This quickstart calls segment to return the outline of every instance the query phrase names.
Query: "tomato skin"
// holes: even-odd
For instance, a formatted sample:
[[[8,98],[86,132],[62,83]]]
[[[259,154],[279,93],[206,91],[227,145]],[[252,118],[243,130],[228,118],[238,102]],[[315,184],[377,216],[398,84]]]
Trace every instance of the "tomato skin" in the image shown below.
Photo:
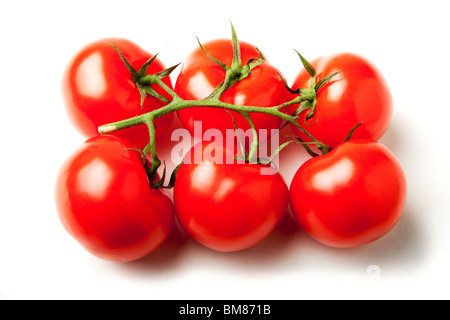
[[[268,107],[277,106],[294,98],[284,86],[277,72],[281,73],[267,61],[252,70],[250,76],[237,83],[222,95],[221,101],[238,105]],[[201,49],[197,48],[187,58],[184,63],[175,85],[175,90],[182,99],[189,100],[205,99],[225,78],[225,71],[207,57]],[[178,111],[178,116],[183,126],[195,137],[201,139],[205,131],[209,129],[219,129],[224,137],[228,128],[234,130],[233,120],[227,111],[215,108],[195,107]],[[224,38],[207,42],[203,46],[207,53],[231,67],[233,55],[232,41]],[[270,133],[270,129],[278,129],[282,123],[281,119],[270,115],[254,113],[250,116],[257,130],[262,129],[268,129],[268,135],[261,134],[260,140],[264,141]],[[259,58],[259,54],[255,47],[248,43],[240,41],[242,63],[246,64],[249,59]],[[237,127],[246,130],[250,128],[247,121],[236,112],[230,111],[237,123]],[[202,130],[194,131],[194,121],[202,121]]]
[[[407,194],[406,178],[400,165],[390,150],[381,144],[372,140],[360,139],[346,142],[339,145],[328,154],[313,158],[304,163],[295,174],[290,187],[290,207],[293,215],[303,229],[318,241],[328,246],[345,248],[355,247],[375,241],[391,230],[400,218],[405,205]]]
[[[211,249],[221,252],[232,252],[247,249],[255,245],[267,237],[278,225],[287,211],[288,201],[288,188],[280,174],[274,171],[269,175],[262,175],[260,170],[262,166],[253,164],[241,164],[215,163],[207,156],[200,155],[201,162],[183,163],[178,171],[177,178],[174,188],[174,204],[178,221],[183,229],[196,241]],[[185,158],[197,157],[202,148],[194,148]],[[216,152],[222,152],[225,156],[229,150],[220,146],[216,146]]]
[[[337,71],[341,71],[319,90],[317,94],[317,103],[314,117],[308,120],[305,126],[305,119],[310,110],[302,112],[298,121],[314,138],[334,148],[345,139],[350,130],[362,121],[362,125],[354,132],[353,138],[364,138],[379,140],[388,128],[392,118],[393,106],[392,96],[386,80],[380,71],[373,63],[361,56],[351,53],[340,53],[321,57],[312,61],[311,65],[315,68],[317,75],[316,82]],[[291,88],[309,88],[311,76],[303,69],[296,77]],[[295,133],[308,140],[304,134],[296,127],[292,126]]]
[[[165,103],[151,96],[147,96],[141,111],[141,97],[136,85],[133,81],[131,75],[115,49],[109,43],[117,47],[137,71],[152,55],[144,50],[134,43],[126,39],[118,38],[108,38],[92,42],[79,50],[68,64],[64,73],[62,83],[62,94],[68,116],[75,127],[86,139],[98,135],[98,126],[130,118],[153,110],[162,107]],[[149,134],[146,125],[139,126],[118,131],[113,134],[127,140],[140,149],[144,148],[149,141]],[[155,120],[156,136],[162,135],[170,126],[174,115],[171,113]],[[154,74],[166,68],[157,57],[149,67],[147,74]],[[160,86],[156,85],[151,87],[169,99],[171,98]],[[162,80],[172,89],[171,78],[167,77]]]
[[[174,209],[171,200],[159,190],[150,188],[147,176],[138,152],[134,150],[124,150],[132,145],[125,140],[111,135],[96,136],[88,140],[71,156],[64,163],[58,175],[55,192],[56,206],[60,220],[67,231],[94,256],[106,260],[126,262],[139,259],[153,251],[163,243],[170,233],[174,224]]]

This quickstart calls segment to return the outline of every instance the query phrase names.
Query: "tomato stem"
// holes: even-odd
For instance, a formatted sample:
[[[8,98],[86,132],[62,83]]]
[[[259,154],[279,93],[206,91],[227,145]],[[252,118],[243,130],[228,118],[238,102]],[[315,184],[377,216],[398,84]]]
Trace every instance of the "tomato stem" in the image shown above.
[[[299,96],[290,101],[278,106],[269,107],[247,106],[236,105],[223,102],[215,97],[199,100],[185,100],[181,98],[171,89],[158,79],[157,83],[166,90],[174,98],[171,102],[165,106],[147,113],[134,117],[116,122],[100,126],[98,130],[101,134],[109,133],[142,124],[146,124],[152,127],[153,120],[173,112],[192,107],[211,107],[225,109],[238,112],[245,117],[252,113],[262,113],[278,117],[295,126],[303,132],[313,141],[318,142],[314,137],[301,126],[297,122],[298,117],[287,114],[279,111],[284,107],[294,104],[298,104],[306,99],[300,96]],[[152,135],[154,131],[149,129],[149,133]],[[154,136],[150,138],[154,140]],[[152,153],[153,157],[156,153]]]
[[[149,144],[143,149],[144,154],[151,153],[151,166],[148,170],[149,179],[153,187],[158,187],[169,188],[174,184],[172,183],[167,186],[163,186],[161,181],[155,181],[158,169],[161,165],[161,162],[157,155],[154,120],[173,112],[192,107],[208,107],[219,108],[237,112],[245,118],[250,125],[253,133],[253,138],[250,150],[248,156],[243,155],[247,161],[253,163],[259,145],[256,129],[251,120],[250,114],[255,113],[261,113],[271,115],[283,119],[287,124],[289,123],[295,126],[305,134],[322,154],[328,153],[330,148],[317,140],[298,123],[298,114],[301,112],[310,108],[310,95],[298,96],[291,100],[280,105],[271,107],[245,106],[231,104],[220,101],[221,94],[226,91],[228,81],[234,75],[230,72],[226,72],[226,78],[216,94],[211,97],[201,100],[185,100],[179,97],[179,95],[162,81],[160,77],[146,77],[143,82],[151,81],[161,87],[172,97],[172,101],[160,108],[141,115],[120,121],[100,126],[98,130],[100,134],[106,134],[142,124],[146,124],[149,131]],[[285,107],[294,104],[301,104],[295,113],[291,115],[284,113],[280,110]],[[312,157],[318,155],[311,152],[307,144],[301,143]],[[176,174],[175,169],[172,175]],[[172,176],[171,181],[175,178]]]
[[[161,162],[157,155],[156,149],[155,132],[156,132],[154,124],[154,118],[150,114],[145,120],[145,124],[147,125],[149,132],[150,141],[149,142],[149,147],[151,155],[151,167],[148,172],[149,176],[149,180],[152,182],[156,180],[157,171],[161,164]],[[146,149],[147,153],[149,152]]]
[[[257,48],[259,58],[250,59],[244,67],[242,63],[239,41],[234,28],[231,23],[232,33],[233,57],[231,66],[226,65],[208,54],[198,40],[200,47],[207,56],[225,71],[225,78],[206,99],[198,100],[184,100],[171,88],[161,80],[168,76],[178,65],[172,67],[153,75],[146,75],[147,68],[156,56],[147,61],[139,71],[132,68],[120,52],[116,49],[129,69],[142,97],[141,106],[146,95],[152,95],[167,103],[165,106],[144,114],[120,121],[103,125],[98,128],[99,134],[105,134],[142,124],[147,125],[149,132],[149,142],[142,152],[146,155],[151,154],[151,166],[148,170],[149,178],[153,187],[163,187],[163,181],[154,181],[161,162],[157,155],[155,136],[155,129],[154,120],[173,112],[192,107],[208,107],[219,108],[237,112],[246,119],[250,126],[253,134],[253,138],[250,151],[245,161],[252,162],[259,146],[256,129],[250,117],[251,113],[260,113],[274,116],[282,119],[286,122],[282,127],[291,123],[305,134],[322,154],[327,153],[332,149],[316,139],[298,123],[299,113],[311,108],[311,112],[307,115],[307,119],[311,118],[314,114],[317,90],[333,77],[336,73],[329,76],[324,80],[316,84],[316,73],[313,67],[296,51],[306,69],[311,76],[311,88],[294,90],[289,88],[282,76],[280,77],[288,90],[293,94],[298,94],[295,98],[278,106],[266,107],[234,105],[220,101],[222,94],[238,82],[250,76],[252,69],[265,62],[265,58]],[[159,85],[165,92],[171,96],[172,102],[150,87],[155,84]],[[281,109],[294,104],[300,105],[292,115],[282,113]],[[311,150],[307,144],[297,138],[312,156],[317,156]],[[164,188],[173,186],[173,175],[170,184]],[[289,143],[285,143],[280,150]]]

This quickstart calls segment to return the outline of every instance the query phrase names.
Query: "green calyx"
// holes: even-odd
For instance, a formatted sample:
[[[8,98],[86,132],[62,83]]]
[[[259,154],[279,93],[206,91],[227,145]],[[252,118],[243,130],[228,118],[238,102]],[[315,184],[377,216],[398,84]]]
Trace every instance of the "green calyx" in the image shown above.
[[[151,187],[156,189],[163,188],[169,189],[173,188],[175,182],[176,174],[181,164],[178,165],[173,171],[171,175],[169,183],[167,185],[163,185],[166,178],[166,165],[164,161],[164,167],[162,176],[160,180],[157,180],[157,173],[153,166],[153,164],[147,159],[146,155],[145,150],[141,150],[137,148],[127,148],[122,151],[124,152],[128,150],[133,150],[141,154],[141,158],[142,164],[146,172]]]
[[[300,88],[294,89],[290,88],[282,78],[284,84],[291,94],[296,94],[302,96],[302,101],[299,106],[294,112],[293,116],[297,116],[307,110],[311,111],[305,116],[305,122],[313,118],[314,117],[317,103],[317,94],[322,87],[327,83],[336,75],[341,71],[337,71],[329,75],[317,82],[316,77],[317,76],[316,71],[312,65],[296,50],[294,50],[298,55],[305,69],[311,77],[310,88]]]
[[[265,62],[265,59],[260,50],[256,48],[259,54],[259,58],[253,58],[248,61],[245,65],[242,65],[242,61],[239,41],[236,32],[232,23],[231,22],[232,36],[233,57],[232,61],[231,66],[229,66],[210,55],[206,51],[197,37],[197,40],[201,49],[208,58],[214,62],[223,69],[226,73],[225,80],[220,83],[215,89],[206,99],[211,98],[217,97],[217,99],[227,90],[235,84],[240,81],[250,76],[252,70],[259,65]]]
[[[109,43],[118,53],[120,56],[122,61],[129,71],[133,81],[136,85],[140,93],[141,97],[141,110],[142,110],[145,99],[148,95],[156,98],[165,103],[170,103],[170,100],[152,88],[152,85],[156,84],[160,80],[167,77],[177,68],[179,64],[176,65],[159,72],[153,75],[147,75],[148,69],[153,61],[158,57],[158,53],[152,56],[148,61],[144,63],[138,71],[134,68],[117,47]]]

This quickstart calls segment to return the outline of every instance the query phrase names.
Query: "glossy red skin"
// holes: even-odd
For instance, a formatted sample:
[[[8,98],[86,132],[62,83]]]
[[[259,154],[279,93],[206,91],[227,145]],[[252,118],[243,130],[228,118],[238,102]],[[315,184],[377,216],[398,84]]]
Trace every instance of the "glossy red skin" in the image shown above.
[[[116,51],[109,43],[114,44],[137,71],[152,55],[134,43],[126,39],[116,38],[109,38],[93,42],[82,48],[70,61],[63,76],[62,87],[62,94],[68,116],[75,127],[84,137],[88,138],[98,135],[98,126],[130,118],[153,110],[161,107],[166,104],[151,96],[146,97],[142,111],[140,103],[141,99],[140,94],[129,72]],[[149,141],[149,133],[145,124],[135,127],[122,130],[113,133],[131,142],[135,147],[143,149]],[[156,136],[162,135],[170,126],[174,115],[171,113],[155,120]],[[166,68],[157,57],[148,69],[148,74],[154,74]],[[154,85],[154,89],[168,98],[171,98],[160,86]],[[166,77],[162,80],[170,87],[172,87],[170,78]]]
[[[278,74],[277,69],[267,61],[253,69],[249,77],[239,82],[225,92],[221,97],[221,101],[238,105],[268,107],[277,106],[294,98],[284,86]],[[187,58],[177,79],[175,90],[182,99],[189,100],[205,99],[225,78],[225,71],[206,56],[201,49],[197,48]],[[194,121],[202,121],[202,130],[195,137],[201,139],[205,131],[209,129],[219,129],[225,138],[226,129],[234,130],[233,122],[229,113],[225,110],[215,108],[195,107],[178,111],[179,118],[183,126],[194,136]],[[207,53],[231,67],[233,53],[231,40],[219,39],[202,44]],[[267,129],[270,136],[270,129],[278,129],[283,121],[279,118],[263,114],[251,114],[250,116],[257,130],[262,129]],[[253,58],[259,58],[259,53],[253,45],[241,41],[240,45],[243,65]],[[246,130],[250,128],[247,121],[241,116],[235,112],[231,112],[236,121],[238,128]],[[261,134],[261,141],[267,139],[267,135]]]
[[[211,249],[221,252],[232,252],[247,249],[255,245],[267,237],[278,225],[286,213],[288,204],[288,188],[280,174],[274,171],[272,175],[261,175],[261,166],[253,164],[238,164],[214,163],[209,156],[202,157],[200,153],[200,163],[193,161],[189,164],[184,163],[179,169],[174,189],[174,204],[178,221],[183,229],[196,241]],[[195,159],[203,149],[194,147],[191,153],[187,155],[185,159]],[[217,146],[216,153],[220,148],[225,156],[228,151],[224,148]]]
[[[346,248],[360,246],[374,241],[381,237],[393,228],[401,216],[405,205],[407,194],[406,179],[403,170],[391,151],[381,144],[371,140],[361,139],[342,143],[328,154],[313,158],[304,163],[295,174],[290,187],[290,207],[293,215],[305,231],[318,241],[328,246]]]
[[[170,199],[159,190],[150,188],[147,176],[138,152],[133,150],[123,151],[131,146],[128,142],[118,137],[105,135],[93,137],[85,142],[63,165],[57,178],[55,194],[57,211],[64,227],[82,246],[93,255],[104,260],[119,261],[124,262],[137,260],[149,254],[161,245],[169,235],[173,227],[175,218],[173,205]]]
[[[314,117],[305,123],[305,117],[310,111],[305,111],[300,115],[299,122],[313,137],[331,147],[335,147],[345,139],[350,130],[361,122],[363,123],[354,133],[353,138],[366,138],[376,140],[382,137],[391,122],[393,106],[392,96],[386,80],[378,68],[371,62],[363,57],[350,53],[341,53],[322,57],[311,62],[317,73],[317,82],[336,71],[341,71],[335,76],[323,87],[317,92],[317,104]],[[303,69],[295,78],[292,88],[310,88],[310,75]],[[296,134],[308,140],[299,129],[292,126]]]

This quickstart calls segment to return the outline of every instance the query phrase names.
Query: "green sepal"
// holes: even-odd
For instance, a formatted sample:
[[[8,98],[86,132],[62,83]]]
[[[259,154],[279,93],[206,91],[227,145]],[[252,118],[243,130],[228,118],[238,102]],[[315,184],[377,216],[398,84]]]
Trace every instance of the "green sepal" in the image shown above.
[[[166,177],[166,164],[164,160],[164,167],[162,176],[160,180],[155,182],[151,182],[150,184],[152,188],[156,189],[160,189],[162,188],[167,189],[171,189],[174,187],[176,180],[177,173],[179,169],[184,162],[181,163],[175,167],[171,174],[171,176],[168,184],[164,186],[164,184]]]
[[[133,150],[139,152],[141,155],[141,160],[144,168],[148,177],[150,186],[153,188],[163,188],[163,184],[165,180],[166,172],[166,166],[164,161],[164,169],[163,174],[160,180],[155,182],[154,180],[155,180],[157,175],[156,171],[152,168],[151,164],[148,160],[146,156],[145,150],[143,150],[136,148],[126,148],[122,151],[124,152],[128,150]]]
[[[357,128],[361,125],[362,125],[362,122],[361,122],[358,124],[350,130],[346,137],[343,141],[345,142],[350,140],[352,137]]]
[[[159,53],[158,53],[154,55],[148,60],[148,61],[143,64],[138,72],[138,79],[142,78],[143,77],[147,76],[148,69],[151,64],[157,57]]]
[[[149,85],[148,86],[144,86],[145,90],[145,92],[149,95],[154,97],[165,103],[170,103],[170,100],[168,99],[164,96],[160,94],[156,91]],[[143,107],[141,104],[141,108]]]
[[[235,29],[233,25],[230,20],[232,35],[232,41],[233,53],[232,68],[238,68],[242,67],[241,53],[240,49],[240,45]]]
[[[278,74],[282,82],[285,87],[291,94],[295,94],[299,95],[300,93],[300,88],[299,88],[295,90],[290,87],[286,82],[284,78],[280,73],[280,72],[277,71]]]
[[[225,71],[226,71],[231,68],[229,67],[224,63],[218,60],[212,56],[208,54],[202,45],[199,39],[197,38],[198,43],[200,47],[203,52],[207,57],[218,65]]]
[[[146,169],[148,168],[148,161],[146,157],[146,155],[143,150],[136,148],[130,147],[132,148],[126,148],[122,151],[124,152],[129,150],[133,150],[136,151],[141,154],[141,160],[143,164]]]
[[[297,50],[294,50],[298,55],[302,63],[306,70],[312,78],[316,76],[316,72],[315,70],[309,62],[309,61],[304,58]]]
[[[180,64],[178,64],[163,70],[153,75],[145,75],[141,76],[136,84],[141,94],[141,110],[143,105],[146,95],[149,95],[154,97],[165,103],[170,103],[170,100],[152,88],[152,85],[156,83],[157,79],[163,79],[169,76]]]
[[[299,116],[302,112],[312,108],[312,105],[310,101],[306,100],[304,101],[303,101],[295,111],[294,110],[293,116]]]
[[[110,45],[118,52],[122,61],[130,73],[133,81],[136,85],[141,97],[140,104],[141,110],[143,109],[143,105],[146,97],[148,95],[152,96],[167,104],[171,101],[165,97],[157,92],[151,87],[154,83],[154,81],[152,81],[152,77],[157,77],[158,79],[162,79],[170,75],[179,65],[179,64],[176,65],[159,72],[154,75],[147,75],[148,69],[151,64],[157,57],[159,53],[155,54],[144,63],[138,71],[133,67],[118,48],[112,44],[108,43]]]
[[[181,63],[179,63],[173,66],[163,70],[155,74],[159,79],[163,79],[169,76]]]
[[[124,56],[120,50],[114,45],[110,43],[106,43],[108,44],[114,48],[118,53],[122,61],[123,62],[130,73],[134,82],[138,82],[139,80],[139,76],[138,72],[134,68]]]
[[[174,187],[176,179],[177,173],[179,169],[184,162],[182,162],[173,170],[170,178],[169,183],[167,186],[163,186],[163,188],[168,189],[172,189]]]
[[[296,94],[300,96],[305,99],[296,110],[293,115],[297,117],[300,113],[309,109],[310,111],[305,118],[305,123],[314,117],[317,103],[317,95],[318,91],[336,75],[342,71],[336,71],[322,79],[316,83],[316,77],[317,73],[313,66],[296,50],[294,50],[298,55],[301,61],[303,66],[311,77],[311,83],[310,88],[298,88],[294,90],[288,86],[283,78],[279,73],[279,75],[282,80],[284,85],[291,94]]]
[[[199,45],[204,54],[211,60],[216,64],[222,68],[227,74],[228,78],[220,83],[206,99],[214,98],[217,94],[222,93],[230,88],[236,83],[246,78],[251,75],[251,70],[265,62],[265,58],[260,50],[256,48],[260,58],[253,58],[248,61],[244,67],[242,64],[242,60],[239,41],[236,32],[232,23],[230,21],[232,32],[232,39],[233,57],[232,61],[231,66],[229,66],[210,55],[206,51],[198,38],[197,39]]]
[[[284,143],[275,150],[274,151],[271,155],[269,159],[267,159],[267,164],[270,163],[272,163],[274,158],[286,147],[290,144],[296,141],[294,140],[290,140]],[[262,160],[261,158],[260,160]]]
[[[141,99],[140,100],[140,105],[142,111],[145,99],[147,95],[146,88],[146,86],[141,84],[140,82],[136,82],[136,85],[140,94]]]
[[[242,155],[245,155],[245,159],[247,162],[247,158],[248,156],[246,153],[244,148],[244,144],[238,127],[237,128],[237,124],[233,116],[230,111],[227,110],[227,111],[231,117],[233,122],[234,127],[238,138],[240,150],[241,150]],[[235,161],[236,159],[236,154],[235,156]]]
[[[306,122],[314,117],[316,109],[316,99],[313,100],[315,101],[311,102],[308,101],[311,106],[309,107],[310,111],[306,116],[305,119],[305,125],[306,123]]]
[[[153,181],[150,182],[151,187],[157,189],[162,188],[165,180],[166,174],[166,164],[164,160],[163,165],[164,165],[163,172],[162,176],[161,176],[160,180],[156,181]],[[149,178],[151,179],[155,180],[154,179],[154,177],[152,177]]]
[[[251,75],[251,70],[252,70],[256,67],[265,62],[265,58],[262,53],[258,48],[256,48],[257,52],[258,50],[259,58],[255,58],[249,59],[249,60],[246,64],[241,70],[241,76],[235,81],[237,82],[242,80]]]
[[[302,145],[310,156],[312,157],[316,157],[320,155],[316,153],[310,148],[311,143],[312,144],[317,144],[314,142],[306,142],[302,139],[300,137],[294,136],[290,136],[298,140],[294,143],[298,143]]]
[[[342,71],[337,71],[333,73],[322,79],[316,84],[314,88],[317,93],[325,84],[329,82],[329,80]]]

